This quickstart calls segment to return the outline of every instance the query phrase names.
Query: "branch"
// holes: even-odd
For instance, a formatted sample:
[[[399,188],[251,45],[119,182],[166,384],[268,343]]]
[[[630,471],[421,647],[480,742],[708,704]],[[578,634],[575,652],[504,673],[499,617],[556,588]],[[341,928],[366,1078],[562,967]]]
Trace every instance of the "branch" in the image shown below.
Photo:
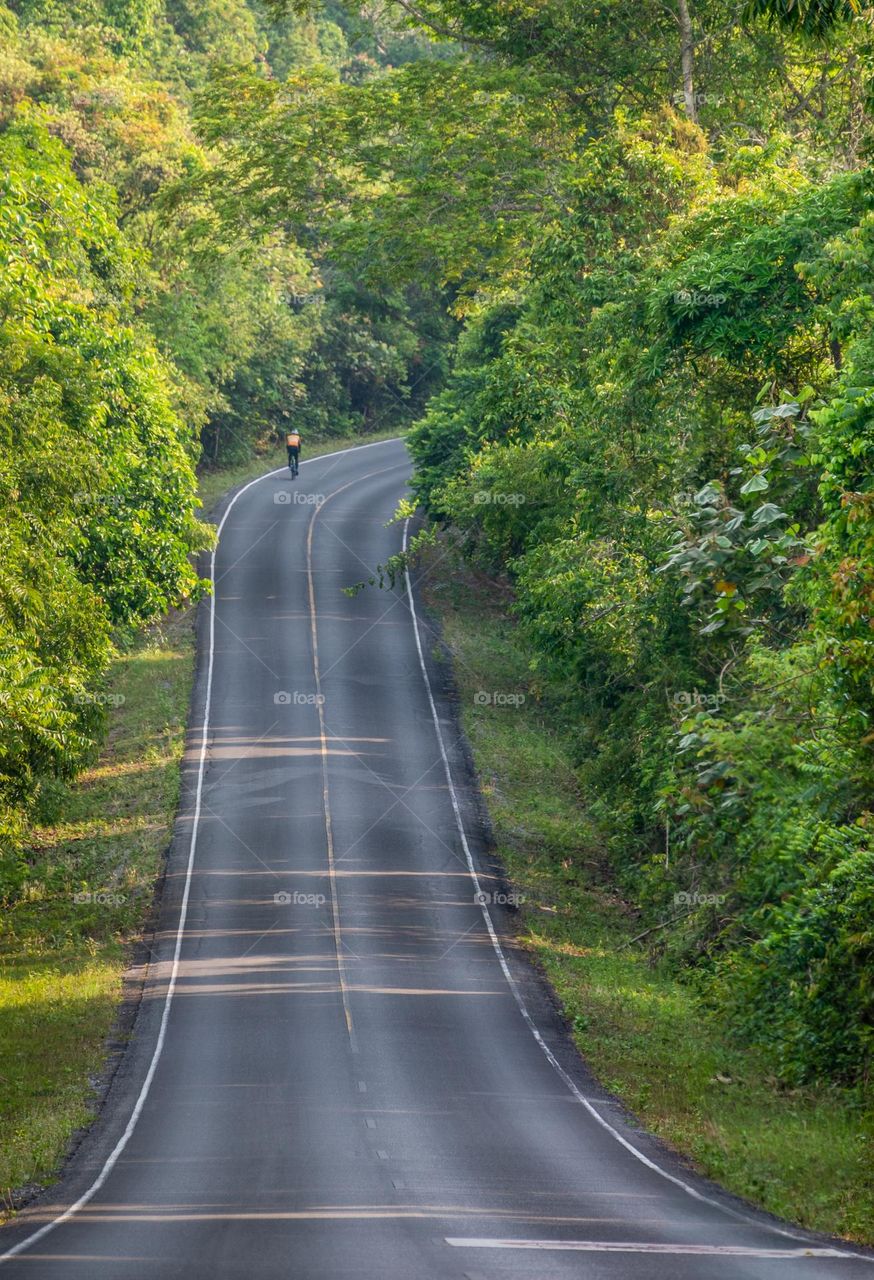
[[[484,37],[475,37],[461,34],[456,30],[440,25],[420,12],[409,0],[391,0],[398,5],[419,25],[442,37],[468,44],[474,44],[486,47],[493,47],[494,42]]]
[[[638,941],[652,933],[684,919],[694,913],[690,911],[660,923],[645,930],[621,945],[619,950],[629,947]]]

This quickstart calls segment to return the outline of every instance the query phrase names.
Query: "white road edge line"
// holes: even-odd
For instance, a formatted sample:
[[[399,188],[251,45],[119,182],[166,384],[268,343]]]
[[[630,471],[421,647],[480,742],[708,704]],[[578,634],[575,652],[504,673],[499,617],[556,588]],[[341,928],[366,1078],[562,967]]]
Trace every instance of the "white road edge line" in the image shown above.
[[[832,1248],[767,1249],[735,1245],[673,1244],[660,1242],[583,1241],[535,1239],[444,1237],[445,1243],[451,1247],[462,1248],[597,1252],[630,1252],[669,1255],[720,1256],[774,1259],[798,1259],[808,1257],[821,1257],[851,1259],[854,1255]]]
[[[510,969],[486,903],[479,901],[480,909],[497,958],[520,1012],[532,1035],[554,1069],[576,1099],[603,1129],[645,1166],[683,1191],[694,1199],[748,1224],[794,1240],[806,1242],[805,1236],[756,1219],[733,1209],[707,1196],[654,1162],[630,1142],[595,1109],[561,1065],[543,1038],[530,1013]],[[476,895],[482,894],[476,869],[467,838],[430,681],[423,654],[418,619],[408,566],[405,561],[404,574],[418,657],[442,760],[454,816]],[[838,1250],[840,1256],[874,1262],[874,1258],[848,1250]],[[409,516],[403,525],[402,554],[406,557],[410,520]]]
[[[216,606],[215,579],[216,555],[222,531],[238,499],[252,487],[266,479],[285,472],[287,468],[282,467],[260,475],[240,488],[231,499],[218,525],[215,545],[211,553],[209,581],[213,584],[210,605],[209,651],[205,702],[193,820],[187,867],[172,967],[156,1043],[149,1067],[126,1128],[102,1167],[96,1179],[77,1201],[61,1214],[0,1255],[0,1264],[22,1253],[85,1207],[105,1183],[131,1138],[146,1103],[163,1049],[170,1010],[177,981],[199,826],[210,720],[214,656]],[[342,454],[396,442],[400,436],[318,455],[301,461],[302,466]]]

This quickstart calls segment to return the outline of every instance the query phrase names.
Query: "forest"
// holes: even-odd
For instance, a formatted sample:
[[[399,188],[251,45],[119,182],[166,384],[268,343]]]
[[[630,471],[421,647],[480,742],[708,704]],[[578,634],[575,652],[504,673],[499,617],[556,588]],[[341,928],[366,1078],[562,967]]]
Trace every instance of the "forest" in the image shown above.
[[[271,84],[292,73],[352,84],[414,56],[425,41],[402,30],[386,35],[335,5],[316,17],[276,17],[238,0],[37,2],[0,8],[0,286],[2,290],[0,496],[0,897],[7,905],[28,891],[28,823],[48,779],[74,777],[101,740],[107,709],[102,681],[111,657],[143,627],[201,593],[193,558],[212,538],[197,513],[196,470],[228,466],[270,447],[290,420],[311,439],[404,428],[420,413],[441,375],[456,322],[434,301],[439,291],[427,282],[376,289],[324,255],[317,230],[233,228],[221,217],[208,187],[221,158],[198,121],[198,104],[225,66],[244,65]]]
[[[142,628],[203,591],[195,559],[213,535],[198,513],[197,474],[264,453],[292,420],[311,439],[407,430],[427,539],[452,539],[473,569],[508,593],[536,686],[548,687],[574,742],[575,770],[612,887],[637,912],[653,958],[691,985],[727,1035],[761,1050],[785,1088],[819,1082],[868,1091],[874,1050],[874,179],[871,163],[874,12],[863,0],[598,0],[385,0],[362,4],[226,0],[22,0],[0,7],[0,650],[0,900],[9,905],[28,891],[30,823],[48,779],[75,777],[103,739],[108,662]]]
[[[203,183],[224,226],[270,230],[286,219],[304,232],[315,218],[333,257],[376,287],[438,279],[460,327],[448,376],[410,432],[417,498],[435,523],[455,531],[472,563],[509,583],[534,670],[562,693],[576,742],[576,768],[617,889],[655,924],[674,894],[683,909],[656,949],[684,975],[732,1032],[766,1051],[784,1082],[869,1080],[874,1024],[874,850],[872,844],[872,358],[871,11],[848,4],[759,4],[737,15],[732,5],[663,6],[581,5],[522,3],[396,5],[420,28],[463,47],[452,59],[428,56],[352,87],[309,73],[281,85],[250,70],[229,71],[207,89],[198,112],[204,136],[224,157]]]

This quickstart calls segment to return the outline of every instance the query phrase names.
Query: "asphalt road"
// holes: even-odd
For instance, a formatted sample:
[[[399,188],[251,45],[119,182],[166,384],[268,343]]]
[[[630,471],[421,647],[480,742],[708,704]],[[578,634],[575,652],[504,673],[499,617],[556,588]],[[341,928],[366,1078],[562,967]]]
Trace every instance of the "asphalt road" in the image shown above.
[[[484,911],[475,894],[501,891],[482,841],[479,811],[429,623],[404,590],[343,593],[401,547],[402,525],[386,525],[404,491],[410,468],[401,443],[389,442],[306,463],[297,482],[273,474],[239,492],[227,514],[215,560],[215,605],[201,608],[199,664],[183,798],[143,998],[132,1037],[101,1114],[53,1191],[0,1235],[3,1280],[170,1280],[462,1280],[773,1280],[874,1277],[872,1259],[770,1222],[696,1179],[625,1120],[580,1064],[539,980],[507,941],[503,908]]]

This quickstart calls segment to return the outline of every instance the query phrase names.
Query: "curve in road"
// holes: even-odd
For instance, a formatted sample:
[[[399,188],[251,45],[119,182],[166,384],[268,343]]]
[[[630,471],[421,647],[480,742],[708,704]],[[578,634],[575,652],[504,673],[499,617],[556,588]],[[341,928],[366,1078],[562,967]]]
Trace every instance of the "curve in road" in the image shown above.
[[[182,802],[134,1034],[97,1121],[54,1189],[2,1233],[4,1276],[52,1280],[291,1277],[295,1280],[566,1280],[758,1280],[871,1276],[872,1254],[800,1232],[743,1206],[691,1174],[646,1135],[633,1130],[581,1064],[539,978],[507,939],[506,922],[481,899],[501,883],[483,840],[477,796],[427,618],[416,607],[416,582],[350,596],[343,591],[398,551],[407,531],[389,522],[410,475],[403,443],[388,441],[309,461],[297,482],[275,472],[239,490],[225,510],[211,567],[215,593],[199,619],[199,661]]]

